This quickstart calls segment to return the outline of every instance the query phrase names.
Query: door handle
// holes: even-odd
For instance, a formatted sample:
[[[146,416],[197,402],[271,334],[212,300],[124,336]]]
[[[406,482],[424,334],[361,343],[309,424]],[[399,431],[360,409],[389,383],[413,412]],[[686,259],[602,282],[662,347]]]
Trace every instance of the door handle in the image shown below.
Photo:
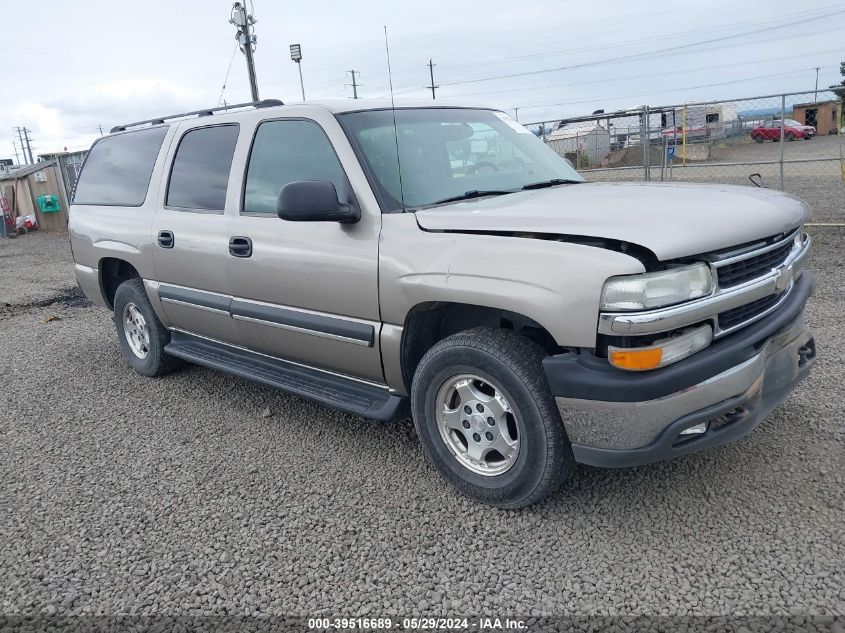
[[[249,258],[252,254],[252,241],[250,238],[243,236],[232,236],[229,241],[229,253],[233,256],[243,258]]]
[[[173,248],[175,241],[174,235],[172,231],[167,230],[163,230],[158,233],[158,243],[160,247],[165,248]]]

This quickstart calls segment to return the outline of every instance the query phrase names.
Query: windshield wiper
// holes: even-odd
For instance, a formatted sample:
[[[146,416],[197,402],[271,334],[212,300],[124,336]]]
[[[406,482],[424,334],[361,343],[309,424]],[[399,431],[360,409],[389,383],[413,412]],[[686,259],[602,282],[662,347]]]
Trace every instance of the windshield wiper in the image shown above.
[[[556,178],[551,180],[537,182],[528,184],[522,187],[522,190],[529,190],[545,188],[557,185],[564,184],[571,184],[580,183],[580,181],[573,180],[569,179],[560,179]]]
[[[504,195],[516,192],[513,190],[470,190],[458,195],[445,198],[431,203],[433,205],[472,199],[484,196]]]

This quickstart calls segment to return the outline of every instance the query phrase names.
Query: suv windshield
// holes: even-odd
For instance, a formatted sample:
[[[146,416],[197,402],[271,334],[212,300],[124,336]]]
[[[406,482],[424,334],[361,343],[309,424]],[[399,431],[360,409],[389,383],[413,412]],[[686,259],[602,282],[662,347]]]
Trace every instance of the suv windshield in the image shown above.
[[[342,114],[338,117],[362,159],[386,211],[414,208],[487,195],[499,195],[542,186],[585,181],[570,165],[532,133],[506,114],[489,110],[454,108],[395,109],[397,137],[394,131],[394,110],[373,110]]]

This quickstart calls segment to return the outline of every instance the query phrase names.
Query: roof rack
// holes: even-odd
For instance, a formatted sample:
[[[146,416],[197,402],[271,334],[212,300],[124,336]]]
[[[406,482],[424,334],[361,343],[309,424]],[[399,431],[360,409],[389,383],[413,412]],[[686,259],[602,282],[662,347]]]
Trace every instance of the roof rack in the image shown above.
[[[194,116],[210,116],[217,112],[249,107],[261,108],[279,106],[284,105],[283,101],[276,99],[267,99],[263,100],[229,105],[219,107],[175,114],[122,125],[111,128],[110,133],[114,133],[124,131],[129,128],[150,124],[155,125],[163,124],[165,121],[173,119]]]

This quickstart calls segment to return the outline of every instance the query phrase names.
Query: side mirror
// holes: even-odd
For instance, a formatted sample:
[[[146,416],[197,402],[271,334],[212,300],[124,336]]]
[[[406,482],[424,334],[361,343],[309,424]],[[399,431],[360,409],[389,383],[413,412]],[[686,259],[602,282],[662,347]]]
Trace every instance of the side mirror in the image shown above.
[[[329,181],[296,181],[286,184],[280,191],[277,203],[277,214],[282,219],[290,221],[330,221],[344,223],[354,223],[360,219],[360,211],[356,206],[339,202],[335,186]]]

